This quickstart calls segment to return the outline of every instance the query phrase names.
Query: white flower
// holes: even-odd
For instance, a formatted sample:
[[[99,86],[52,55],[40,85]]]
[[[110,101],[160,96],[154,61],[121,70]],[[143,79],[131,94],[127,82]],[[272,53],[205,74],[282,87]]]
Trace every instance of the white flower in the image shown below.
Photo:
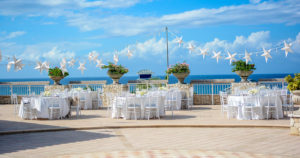
[[[254,89],[249,90],[248,93],[249,94],[257,94],[258,92],[258,90],[254,88]]]

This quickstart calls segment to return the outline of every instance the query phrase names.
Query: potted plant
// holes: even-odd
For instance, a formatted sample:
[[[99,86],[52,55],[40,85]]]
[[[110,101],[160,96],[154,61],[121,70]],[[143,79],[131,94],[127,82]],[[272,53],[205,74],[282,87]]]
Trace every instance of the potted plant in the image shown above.
[[[65,77],[69,75],[69,74],[68,72],[64,72],[63,74],[62,70],[57,67],[53,68],[49,68],[48,72],[48,76],[54,81],[54,85],[60,85],[59,81],[60,83],[60,79],[61,80]]]
[[[248,77],[254,72],[251,70],[256,70],[255,65],[256,64],[249,64],[242,60],[239,60],[234,62],[233,61],[232,66],[234,66],[234,69],[233,67],[232,72],[234,72],[241,77],[241,82],[247,82]]]
[[[288,84],[287,88],[288,88],[291,93],[292,91],[293,97],[293,102],[296,104],[300,104],[300,73],[295,73],[294,76],[295,74],[294,78],[289,75],[284,78],[286,79],[284,79]]]
[[[117,84],[119,83],[119,79],[125,74],[128,72],[128,69],[124,67],[121,65],[116,65],[110,62],[109,63],[108,65],[104,65],[100,68],[104,69],[108,69],[107,73],[113,81],[113,84]]]
[[[183,84],[184,84],[184,80],[190,73],[189,65],[184,62],[182,63],[178,63],[174,65],[171,65],[170,69],[169,67],[168,70],[165,72],[168,74],[172,74],[178,79],[178,83]]]

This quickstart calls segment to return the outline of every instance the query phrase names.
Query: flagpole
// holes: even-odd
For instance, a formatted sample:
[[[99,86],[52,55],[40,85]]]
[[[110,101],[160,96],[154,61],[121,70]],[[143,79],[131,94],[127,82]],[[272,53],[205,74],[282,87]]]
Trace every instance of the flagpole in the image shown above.
[[[169,58],[168,45],[168,29],[167,25],[165,29],[166,31],[166,41],[167,55],[167,70],[169,67]],[[169,79],[169,75],[167,72],[167,82]]]

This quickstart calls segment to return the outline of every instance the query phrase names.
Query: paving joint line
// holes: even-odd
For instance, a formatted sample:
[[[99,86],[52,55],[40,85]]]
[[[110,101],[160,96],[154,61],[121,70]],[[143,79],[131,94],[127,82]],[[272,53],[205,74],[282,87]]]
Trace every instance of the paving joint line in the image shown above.
[[[0,136],[3,135],[22,134],[27,133],[31,133],[50,132],[65,131],[84,130],[88,130],[107,129],[117,129],[136,128],[272,128],[283,129],[287,129],[291,128],[289,126],[279,125],[127,125],[123,126],[104,126],[84,127],[74,127],[56,128],[40,129],[20,130],[8,131],[4,131],[0,132]]]

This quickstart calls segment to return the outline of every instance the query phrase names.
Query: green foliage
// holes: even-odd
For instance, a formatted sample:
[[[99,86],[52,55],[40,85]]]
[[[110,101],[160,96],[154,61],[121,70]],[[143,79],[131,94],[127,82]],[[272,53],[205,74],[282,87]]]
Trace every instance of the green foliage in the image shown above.
[[[232,70],[232,72],[239,71],[249,71],[256,70],[255,65],[256,64],[246,64],[246,62],[242,60],[239,60],[234,62],[233,61],[232,66],[234,66]]]
[[[190,65],[185,63],[185,62],[181,63],[178,63],[174,65],[171,65],[170,69],[169,67],[168,70],[166,72],[167,74],[178,73],[189,73],[190,71],[189,66]]]
[[[110,62],[108,63],[110,64],[102,66],[102,69],[108,69],[108,72],[114,74],[124,74],[128,72],[128,69],[124,67],[121,65],[116,65]]]
[[[86,87],[84,87],[83,90],[87,90],[90,89],[92,91],[96,91],[90,86]]]
[[[288,87],[287,87],[290,91],[299,90],[300,90],[300,73],[295,73],[294,75],[296,76],[293,78],[289,75],[285,77],[284,81],[285,80],[288,84]]]
[[[54,76],[65,77],[69,75],[69,74],[70,73],[66,72],[63,74],[61,69],[60,69],[57,67],[53,68],[49,68],[48,72],[48,76]]]

